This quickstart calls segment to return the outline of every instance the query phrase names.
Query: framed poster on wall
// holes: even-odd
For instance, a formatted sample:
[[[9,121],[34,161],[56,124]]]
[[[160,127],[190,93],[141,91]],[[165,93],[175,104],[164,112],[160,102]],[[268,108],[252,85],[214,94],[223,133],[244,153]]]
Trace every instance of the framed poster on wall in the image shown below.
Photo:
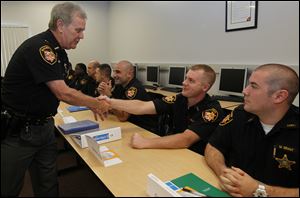
[[[258,1],[226,1],[226,26],[225,30],[226,32],[233,31],[257,28],[258,5]]]

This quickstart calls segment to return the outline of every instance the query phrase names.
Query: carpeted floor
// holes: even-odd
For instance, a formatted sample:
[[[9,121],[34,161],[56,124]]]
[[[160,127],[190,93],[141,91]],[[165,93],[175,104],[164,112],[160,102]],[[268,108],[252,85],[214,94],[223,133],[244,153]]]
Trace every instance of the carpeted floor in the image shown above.
[[[64,170],[59,172],[59,177],[58,175],[59,183],[59,196],[62,197],[114,197],[110,192],[94,174],[85,163],[81,160],[79,158],[74,151],[65,144],[63,138],[58,135],[58,143],[59,155],[57,160],[58,170]],[[28,171],[26,174],[23,188],[19,196],[22,197],[30,197],[34,196],[32,189],[30,177]],[[67,169],[64,168],[77,166],[75,168]]]

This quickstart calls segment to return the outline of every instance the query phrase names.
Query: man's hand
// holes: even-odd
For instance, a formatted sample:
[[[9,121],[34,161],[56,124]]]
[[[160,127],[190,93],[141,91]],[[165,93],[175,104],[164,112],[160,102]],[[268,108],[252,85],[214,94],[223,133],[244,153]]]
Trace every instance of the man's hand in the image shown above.
[[[97,100],[102,101],[106,101],[110,106],[110,100],[111,100],[108,96],[104,95],[101,95],[97,97]]]
[[[95,120],[98,120],[98,115],[102,121],[107,117],[108,110],[110,109],[110,105],[104,100],[98,100],[97,98],[96,102],[96,106],[90,109],[93,111]]]
[[[147,147],[144,147],[148,144],[146,144],[147,142],[147,138],[142,137],[140,134],[136,133],[132,136],[131,141],[131,145],[133,148],[142,149]]]
[[[97,90],[101,95],[105,95],[110,97],[112,95],[111,92],[112,87],[111,83],[111,79],[108,83],[106,82],[101,82],[98,87]]]
[[[253,196],[253,192],[255,191],[258,186],[258,181],[257,181],[250,176],[245,172],[238,168],[232,167],[233,168],[228,168],[224,169],[222,174],[220,175],[221,187],[231,195],[234,196]]]

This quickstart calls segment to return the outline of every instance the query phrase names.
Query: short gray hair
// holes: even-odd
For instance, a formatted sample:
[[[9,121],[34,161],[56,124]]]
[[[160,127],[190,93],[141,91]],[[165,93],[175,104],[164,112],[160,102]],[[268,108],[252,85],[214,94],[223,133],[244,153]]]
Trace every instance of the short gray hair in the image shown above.
[[[82,18],[83,19],[87,19],[87,16],[80,6],[70,2],[64,2],[66,3],[57,4],[54,6],[51,12],[51,15],[50,20],[48,26],[50,30],[55,30],[57,29],[57,25],[56,24],[57,20],[62,19],[66,26],[67,25],[71,24],[73,18],[75,14],[76,14]]]

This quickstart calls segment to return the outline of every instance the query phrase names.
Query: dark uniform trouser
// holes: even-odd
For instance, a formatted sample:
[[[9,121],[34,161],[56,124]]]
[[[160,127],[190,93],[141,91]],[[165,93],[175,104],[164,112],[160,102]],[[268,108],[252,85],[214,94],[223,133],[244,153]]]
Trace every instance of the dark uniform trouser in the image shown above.
[[[56,168],[57,149],[57,145],[54,132],[54,120],[51,119],[43,125],[29,125],[28,130],[24,127],[18,131],[11,131],[6,138],[1,144],[1,196],[18,196],[22,188],[24,180],[25,173],[28,168],[31,176],[33,189],[35,196],[46,196],[57,197],[58,195],[57,166]]]

